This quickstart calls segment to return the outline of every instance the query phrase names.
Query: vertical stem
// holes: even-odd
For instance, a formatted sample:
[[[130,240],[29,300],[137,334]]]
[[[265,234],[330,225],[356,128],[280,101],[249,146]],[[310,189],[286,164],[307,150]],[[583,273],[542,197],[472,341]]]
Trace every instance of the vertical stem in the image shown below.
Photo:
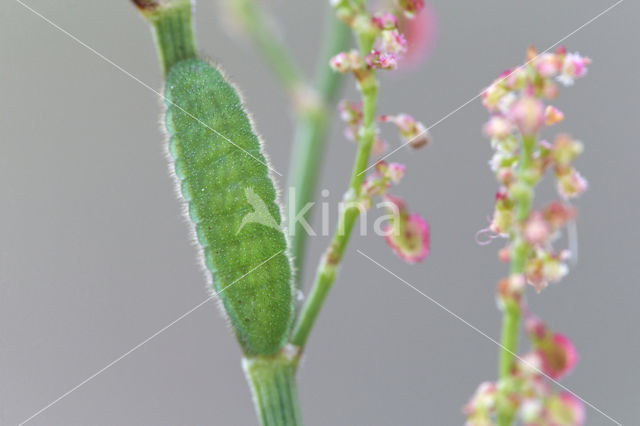
[[[293,203],[294,216],[300,212],[313,200],[317,187],[317,183],[326,148],[326,140],[329,129],[329,119],[341,81],[342,75],[333,71],[328,65],[329,59],[337,53],[346,49],[349,41],[349,28],[334,16],[330,9],[326,18],[327,26],[324,32],[324,38],[322,52],[319,59],[314,88],[319,97],[316,107],[301,111],[295,130],[291,158],[290,156],[288,187],[295,189],[295,200],[288,199],[288,203]],[[307,235],[301,221],[295,221],[291,238],[292,250],[296,272],[296,282],[299,288],[303,279],[305,254]],[[311,220],[312,207],[306,214],[302,215],[301,219],[307,221]]]
[[[240,20],[244,29],[263,58],[285,89],[290,92],[294,92],[304,85],[304,81],[298,65],[285,46],[281,43],[277,34],[275,34],[270,25],[269,18],[264,11],[260,2],[252,0],[224,0],[230,2],[231,7]]]
[[[179,61],[197,56],[192,20],[192,4],[190,0],[170,0],[165,2],[133,0],[147,20],[152,24],[154,37],[156,43],[158,55],[165,75],[167,75],[172,66]]]
[[[499,379],[504,383],[511,376],[515,359],[514,355],[517,351],[521,313],[521,308],[519,302],[513,299],[506,299],[504,303],[503,319],[501,337],[501,346],[499,358]],[[536,139],[535,135],[523,136],[518,171],[518,184],[527,189],[515,198],[515,218],[521,226],[529,216],[531,208],[533,190],[528,181]],[[528,244],[518,235],[513,235],[512,242],[510,273],[512,277],[523,274],[529,250]],[[497,421],[499,426],[510,426],[513,422],[515,415],[515,407],[510,402],[504,389],[497,399]]]
[[[290,358],[283,354],[267,357],[263,356],[243,359],[243,368],[252,393],[254,404],[259,421],[262,426],[297,426],[302,424],[295,378],[295,365]]]
[[[332,242],[321,260],[311,292],[299,315],[292,334],[291,343],[299,348],[303,348],[319,312],[335,279],[335,271],[342,258],[343,254],[360,211],[357,201],[359,197],[375,135],[375,120],[378,84],[373,70],[368,70],[367,74],[359,82],[363,105],[363,119],[359,134],[358,147],[350,181],[347,202],[342,210]],[[359,34],[360,51],[365,52],[370,52],[374,38],[367,34]]]

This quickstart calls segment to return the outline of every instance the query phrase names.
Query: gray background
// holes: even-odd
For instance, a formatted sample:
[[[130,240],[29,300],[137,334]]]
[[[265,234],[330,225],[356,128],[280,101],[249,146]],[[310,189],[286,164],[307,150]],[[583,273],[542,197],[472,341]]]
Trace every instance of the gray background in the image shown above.
[[[155,95],[12,0],[0,4],[0,128],[2,132],[0,178],[0,423],[14,426],[203,300],[207,292],[168,173],[158,123],[160,102]],[[497,184],[486,166],[492,151],[479,130],[487,115],[477,100],[434,128],[435,143],[419,153],[403,150],[391,157],[408,165],[408,174],[396,193],[406,196],[412,209],[425,215],[432,227],[432,254],[421,266],[407,266],[375,235],[353,239],[339,276],[312,335],[300,374],[300,395],[307,425],[455,425],[464,422],[460,409],[480,381],[495,378],[497,346],[356,253],[357,247],[491,336],[498,337],[500,317],[494,302],[494,285],[507,271],[495,258],[499,243],[483,248],[474,243],[474,232],[486,226]],[[594,58],[588,77],[562,92],[558,104],[568,118],[557,130],[568,129],[587,144],[578,166],[591,183],[590,191],[579,201],[580,260],[568,278],[538,295],[530,291],[529,305],[558,330],[570,335],[580,351],[580,365],[563,383],[623,424],[638,424],[640,346],[638,342],[638,163],[638,2],[628,0],[566,41],[568,47]],[[249,425],[256,423],[239,362],[240,351],[212,302],[193,313],[28,423],[34,425]],[[476,94],[503,69],[521,62],[530,42],[545,49],[611,5],[612,1],[505,1],[459,2],[432,0],[439,26],[437,45],[429,59],[413,72],[383,77],[380,112],[409,111],[429,125]],[[277,170],[286,171],[292,124],[285,99],[252,48],[230,37],[221,27],[214,1],[199,1],[196,25],[201,49],[221,63],[243,92]],[[161,87],[161,76],[148,29],[127,0],[104,2],[30,0],[30,5],[156,89]],[[283,24],[282,32],[308,72],[312,71],[325,1],[287,2],[279,0],[267,2]],[[321,187],[329,189],[334,204],[344,191],[354,151],[335,125]],[[327,238],[312,240],[307,282]],[[587,408],[589,425],[612,424],[591,408]],[[552,195],[548,188],[539,192],[541,198]]]

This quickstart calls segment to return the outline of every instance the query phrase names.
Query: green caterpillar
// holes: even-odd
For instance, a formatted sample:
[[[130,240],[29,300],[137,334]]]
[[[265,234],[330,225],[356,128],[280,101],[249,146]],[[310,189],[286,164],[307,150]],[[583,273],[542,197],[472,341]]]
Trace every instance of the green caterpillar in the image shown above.
[[[175,161],[175,173],[180,182],[181,192],[188,205],[189,216],[195,226],[196,236],[202,248],[206,266],[212,276],[213,288],[219,296],[241,346],[246,355],[266,355],[274,353],[284,344],[291,326],[294,311],[292,273],[285,235],[280,228],[281,216],[274,184],[269,174],[260,141],[253,130],[252,125],[236,90],[215,67],[203,60],[195,58],[179,62],[172,67],[166,79],[166,127],[169,134],[169,152]]]

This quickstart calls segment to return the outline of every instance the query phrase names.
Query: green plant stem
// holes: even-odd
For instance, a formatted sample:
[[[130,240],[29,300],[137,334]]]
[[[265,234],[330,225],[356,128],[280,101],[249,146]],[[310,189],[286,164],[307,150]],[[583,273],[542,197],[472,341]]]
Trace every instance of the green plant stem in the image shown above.
[[[295,365],[290,358],[281,353],[274,356],[243,358],[243,368],[252,393],[254,404],[259,421],[262,426],[293,426],[302,425],[295,376]]]
[[[337,53],[346,49],[350,40],[348,27],[333,16],[331,9],[326,19],[327,24],[324,33],[322,52],[319,57],[314,86],[318,98],[316,103],[310,103],[309,107],[300,111],[295,130],[289,167],[288,188],[293,188],[295,199],[288,196],[288,203],[292,203],[294,216],[300,212],[313,200],[317,190],[317,182],[325,154],[327,135],[330,129],[329,120],[334,107],[342,78],[342,74],[334,72],[328,65],[329,59]],[[294,228],[291,237],[291,252],[293,256],[296,273],[296,282],[299,289],[303,279],[307,234],[302,221],[311,221],[313,206],[300,219],[293,224]]]
[[[511,377],[515,356],[517,352],[521,313],[521,306],[518,300],[511,299],[504,300],[501,339],[501,348],[499,358],[499,379],[504,383]],[[533,190],[530,186],[529,178],[536,138],[535,135],[523,136],[518,169],[518,183],[529,189],[515,199],[515,218],[520,227],[530,215]],[[511,277],[523,274],[529,250],[528,244],[519,235],[513,235],[512,240],[510,271]],[[503,388],[497,400],[497,422],[499,426],[508,426],[513,423],[516,408],[509,400],[507,395],[508,389]]]
[[[290,342],[302,351],[319,312],[335,279],[337,265],[340,263],[353,228],[360,213],[360,209],[357,200],[360,194],[363,181],[375,135],[375,119],[378,85],[374,71],[370,70],[365,78],[359,82],[363,106],[363,118],[359,134],[358,147],[347,194],[347,202],[341,212],[336,232],[329,247],[321,259],[311,291],[297,319]],[[368,32],[358,33],[361,52],[370,52],[374,39]]]
[[[273,71],[283,87],[289,91],[294,93],[302,87],[306,86],[298,65],[288,50],[280,41],[280,39],[273,29],[270,24],[270,20],[258,2],[251,0],[231,0],[230,6],[241,21],[244,29],[266,62]]]
[[[289,169],[288,188],[294,188],[293,198],[286,192],[287,202],[293,204],[286,210],[291,219],[302,211],[301,220],[295,222],[291,231],[291,251],[296,272],[296,284],[300,289],[303,272],[307,233],[302,222],[311,220],[313,206],[304,209],[314,198],[320,169],[323,161],[329,124],[329,119],[342,78],[341,74],[333,72],[328,65],[329,59],[337,53],[346,49],[349,42],[349,28],[335,17],[332,9],[328,7],[323,38],[315,80],[312,88],[305,80],[296,61],[269,24],[269,17],[255,0],[233,0],[230,5],[255,46],[280,83],[289,94],[292,100],[292,106],[296,119]]]
[[[148,21],[152,24],[153,32],[159,58],[165,77],[174,64],[185,59],[196,57],[197,53],[192,21],[192,4],[190,0],[173,0],[164,2],[142,1],[134,1]]]

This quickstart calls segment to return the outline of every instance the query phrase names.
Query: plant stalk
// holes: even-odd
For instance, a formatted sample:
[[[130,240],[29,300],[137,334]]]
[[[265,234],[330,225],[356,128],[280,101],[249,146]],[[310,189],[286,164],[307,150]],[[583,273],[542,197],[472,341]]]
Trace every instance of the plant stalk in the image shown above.
[[[513,371],[513,367],[517,351],[521,314],[521,305],[516,299],[504,299],[501,339],[501,346],[499,358],[499,379],[503,384],[507,382]],[[528,182],[536,139],[535,135],[523,136],[518,169],[518,183],[531,189],[515,199],[515,218],[521,227],[530,215],[533,189]],[[512,243],[510,269],[511,277],[523,274],[530,246],[518,235],[514,235]],[[516,412],[515,407],[508,399],[508,389],[503,389],[497,400],[497,422],[499,426],[510,426],[513,422]]]
[[[163,2],[148,0],[132,0],[151,24],[159,58],[165,77],[173,65],[177,62],[197,56],[196,45],[194,35],[192,17],[192,2],[188,0],[171,0]]]
[[[259,421],[262,426],[295,426],[302,425],[295,376],[295,363],[282,352],[274,356],[266,356],[247,358],[243,358],[243,368],[252,393],[254,404]]]
[[[341,212],[337,229],[330,245],[321,259],[311,291],[296,321],[290,342],[302,350],[305,345],[311,330],[321,308],[335,279],[336,268],[340,262],[356,221],[360,214],[360,208],[357,202],[361,189],[375,136],[376,125],[375,120],[378,84],[373,70],[369,70],[367,76],[359,81],[363,107],[363,116],[362,123],[359,133],[358,147],[347,194],[347,202]],[[358,38],[361,52],[370,52],[374,39],[367,33],[359,33]]]
[[[322,52],[319,57],[313,90],[317,95],[318,101],[309,103],[309,108],[300,111],[295,130],[289,168],[288,188],[294,188],[295,200],[288,198],[287,202],[292,204],[294,215],[302,211],[313,200],[317,190],[317,182],[325,154],[327,135],[330,129],[329,120],[334,107],[342,78],[342,74],[334,72],[328,65],[329,59],[337,53],[346,49],[349,42],[349,28],[335,17],[331,10],[327,13]],[[313,206],[306,213],[302,215],[301,220],[294,223],[291,238],[291,252],[293,256],[296,273],[296,283],[299,289],[303,280],[306,245],[308,235],[302,221],[311,221]]]

